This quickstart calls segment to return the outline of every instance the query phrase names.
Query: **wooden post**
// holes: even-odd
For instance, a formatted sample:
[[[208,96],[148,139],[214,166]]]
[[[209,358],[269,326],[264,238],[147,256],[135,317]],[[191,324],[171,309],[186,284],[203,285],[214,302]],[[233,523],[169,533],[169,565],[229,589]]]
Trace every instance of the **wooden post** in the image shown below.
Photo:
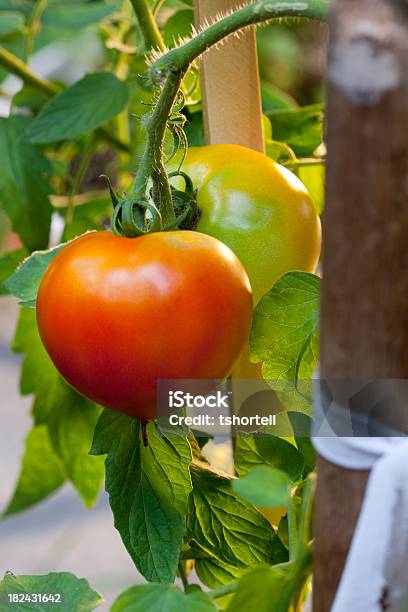
[[[207,144],[227,143],[243,145],[264,152],[264,142],[262,128],[261,101],[255,33],[255,28],[248,28],[237,37],[232,36],[218,49],[211,50],[203,56],[201,67],[201,79],[203,96],[205,132]],[[242,5],[242,0],[194,0],[197,26],[204,23],[206,19],[215,18],[218,14],[223,13]]]
[[[404,0],[335,0],[331,23],[328,77],[328,157],[324,241],[321,340],[321,375],[328,379],[408,378],[408,46],[408,8]],[[368,473],[343,469],[320,458],[318,468],[318,489],[316,505],[316,553],[314,595],[314,612],[329,612],[341,574],[365,488]]]

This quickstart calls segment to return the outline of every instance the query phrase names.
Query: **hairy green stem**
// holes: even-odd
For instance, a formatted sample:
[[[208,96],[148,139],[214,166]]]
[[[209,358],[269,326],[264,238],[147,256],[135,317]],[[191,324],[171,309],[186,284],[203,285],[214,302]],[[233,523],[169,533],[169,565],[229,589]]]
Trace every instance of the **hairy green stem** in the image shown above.
[[[216,22],[200,32],[190,40],[177,48],[171,50],[151,65],[149,73],[153,81],[160,83],[169,71],[185,70],[197,58],[211,47],[230,35],[246,27],[279,18],[301,17],[318,20],[324,20],[327,15],[329,5],[327,0],[306,0],[302,2],[274,0],[259,0],[258,2],[252,3]]]
[[[231,34],[248,26],[278,18],[299,17],[322,20],[326,17],[328,9],[328,0],[304,0],[304,2],[296,2],[272,0],[259,0],[229,15],[203,30],[183,45],[170,51],[155,61],[150,67],[148,73],[153,82],[163,86],[156,106],[147,123],[147,144],[143,158],[122,209],[122,220],[124,215],[126,225],[130,227],[133,220],[132,204],[132,199],[135,204],[146,197],[146,191],[149,179],[153,180],[153,198],[156,206],[162,215],[165,226],[175,218],[169,182],[163,163],[163,141],[166,127],[184,75],[193,61],[209,48]],[[137,0],[133,4],[136,10]]]
[[[185,71],[179,71],[168,75],[157,103],[146,124],[147,136],[147,144],[135,179],[132,185],[123,210],[126,224],[131,220],[129,215],[132,204],[145,199],[148,182],[151,177],[153,181],[153,190],[157,206],[161,214],[164,226],[171,224],[176,219],[172,203],[171,191],[166,171],[163,162],[163,145],[167,123],[179,90]]]
[[[36,0],[35,4],[28,23],[28,28],[25,40],[24,49],[24,54],[23,56],[26,63],[31,56],[33,48],[34,39],[40,23],[41,17],[47,5],[48,0]]]
[[[153,48],[161,50],[165,50],[165,44],[159,29],[155,20],[154,15],[149,5],[147,0],[131,0],[145,43],[146,48],[149,50]]]
[[[53,97],[63,91],[63,87],[57,84],[42,78],[34,74],[27,66],[24,62],[4,48],[0,46],[0,63],[6,70],[22,79],[25,84],[48,97]],[[129,153],[130,149],[129,145],[121,141],[104,128],[99,128],[94,132],[98,138],[109,144],[117,150]]]

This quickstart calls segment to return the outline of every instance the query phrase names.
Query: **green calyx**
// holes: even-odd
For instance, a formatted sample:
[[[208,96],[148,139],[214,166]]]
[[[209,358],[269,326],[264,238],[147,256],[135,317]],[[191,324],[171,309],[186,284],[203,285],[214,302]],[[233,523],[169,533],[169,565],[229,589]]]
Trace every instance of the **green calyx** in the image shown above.
[[[120,236],[131,237],[137,237],[155,232],[163,231],[163,224],[160,212],[153,203],[146,201],[135,202],[127,196],[120,200],[115,204],[112,220],[112,229],[114,233]]]
[[[159,209],[152,200],[141,199],[137,202],[131,194],[120,197],[115,193],[108,179],[108,184],[114,210],[112,220],[112,230],[116,235],[130,237],[138,237],[149,233],[165,231],[192,229],[195,225],[199,216],[193,185],[189,176],[181,171],[170,173],[169,177],[180,176],[185,180],[186,190],[182,191],[171,186],[171,195],[174,214],[174,219],[165,223]]]
[[[170,174],[169,178],[180,176],[185,180],[185,191],[178,190],[172,186],[171,189],[173,206],[176,217],[174,228],[170,227],[167,229],[194,229],[197,223],[199,216],[199,210],[197,206],[196,196],[191,178],[185,173],[179,170]]]

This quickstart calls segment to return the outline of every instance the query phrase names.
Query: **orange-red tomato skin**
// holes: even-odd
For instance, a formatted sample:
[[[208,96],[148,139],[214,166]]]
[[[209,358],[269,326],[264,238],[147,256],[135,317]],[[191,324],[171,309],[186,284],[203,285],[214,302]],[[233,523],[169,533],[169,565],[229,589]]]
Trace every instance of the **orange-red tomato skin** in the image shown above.
[[[151,234],[138,238],[120,238],[109,232],[92,232],[73,241],[53,259],[42,280],[37,297],[37,320],[41,339],[52,360],[65,379],[79,392],[97,403],[143,420],[156,418],[156,386],[159,379],[204,379],[223,378],[229,374],[248,336],[252,311],[252,293],[243,266],[227,247],[216,239],[198,232],[175,231]]]

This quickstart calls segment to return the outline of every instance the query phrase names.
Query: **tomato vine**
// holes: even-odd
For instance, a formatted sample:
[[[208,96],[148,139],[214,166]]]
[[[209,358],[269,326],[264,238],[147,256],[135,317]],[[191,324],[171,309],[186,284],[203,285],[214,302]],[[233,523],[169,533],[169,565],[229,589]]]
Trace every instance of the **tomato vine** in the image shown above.
[[[122,198],[113,202],[115,209],[113,225],[114,229],[119,235],[136,236],[152,231],[174,229],[176,220],[173,206],[170,186],[163,162],[163,143],[170,116],[185,74],[192,63],[207,50],[232,34],[248,26],[283,18],[296,17],[323,20],[327,17],[328,5],[327,0],[309,0],[303,3],[260,0],[230,14],[197,33],[192,39],[160,56],[152,54],[155,59],[147,72],[152,82],[161,87],[157,102],[146,123],[147,144],[135,178],[127,194]],[[146,17],[146,4],[136,2],[141,20],[145,25],[147,40],[151,43],[158,45],[158,38],[153,36],[148,26],[150,19]],[[149,180],[152,181],[153,202],[149,203],[146,192]],[[151,217],[147,223],[143,210],[149,210]],[[141,208],[142,212],[137,222],[135,212]]]

